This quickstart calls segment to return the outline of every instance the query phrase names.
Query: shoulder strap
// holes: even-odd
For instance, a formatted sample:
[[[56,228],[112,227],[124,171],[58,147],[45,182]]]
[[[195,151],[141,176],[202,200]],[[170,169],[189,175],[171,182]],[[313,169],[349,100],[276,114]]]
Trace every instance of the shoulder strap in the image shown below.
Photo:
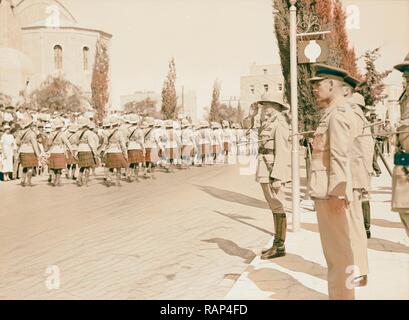
[[[24,138],[25,138],[27,134],[30,129],[27,129],[23,135],[20,140],[21,142],[22,144],[24,140]]]
[[[145,134],[144,138],[145,138],[152,132],[153,128],[152,128]]]
[[[108,143],[109,143],[111,139],[118,130],[119,129],[115,129],[108,138]]]
[[[81,140],[83,136],[88,130],[89,129],[85,129],[81,134],[79,138],[79,142]]]
[[[55,141],[58,136],[59,136],[61,132],[57,132],[57,133],[54,137],[51,143],[51,146]]]
[[[134,134],[138,128],[135,128],[131,134],[128,139],[131,139],[129,138],[133,137]]]

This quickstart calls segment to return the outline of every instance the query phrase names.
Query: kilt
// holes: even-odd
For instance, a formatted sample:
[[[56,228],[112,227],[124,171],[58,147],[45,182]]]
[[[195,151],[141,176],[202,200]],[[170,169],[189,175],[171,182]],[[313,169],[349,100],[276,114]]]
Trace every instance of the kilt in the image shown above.
[[[165,152],[166,156],[167,159],[171,159],[172,160],[177,158],[177,152],[176,148],[166,148]]]
[[[158,152],[157,148],[146,148],[145,151],[145,160],[146,162],[150,162],[155,163],[159,161]]]
[[[137,163],[142,163],[144,162],[144,158],[143,151],[142,149],[139,149],[135,150],[128,150],[128,161],[130,164]]]
[[[96,166],[96,165],[92,152],[88,151],[89,152],[78,152],[78,166],[81,168],[88,168]]]
[[[106,156],[106,160],[105,167],[111,169],[117,168],[115,169],[123,168],[127,168],[128,166],[128,164],[125,158],[122,153],[107,153]]]
[[[185,157],[190,157],[193,149],[193,147],[189,145],[183,145],[182,148],[182,156]]]
[[[220,149],[220,146],[218,145],[212,145],[212,153],[219,153]]]
[[[48,161],[48,165],[49,169],[55,170],[64,169],[66,168],[67,161],[66,157],[64,153],[51,153]]]
[[[70,165],[77,164],[77,162],[74,158],[72,153],[68,150],[67,153],[67,165]]]
[[[228,142],[224,142],[223,147],[223,151],[229,151],[229,143]]]
[[[35,154],[36,153],[20,153],[20,159],[21,167],[26,168],[30,168],[37,167],[38,165],[38,160]]]

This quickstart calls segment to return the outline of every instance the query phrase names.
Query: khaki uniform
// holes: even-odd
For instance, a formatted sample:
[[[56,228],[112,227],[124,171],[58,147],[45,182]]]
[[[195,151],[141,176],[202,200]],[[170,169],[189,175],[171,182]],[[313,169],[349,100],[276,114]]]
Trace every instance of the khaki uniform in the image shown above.
[[[403,224],[409,237],[409,166],[406,167],[395,165],[393,172],[392,185],[392,210],[399,213]],[[400,101],[402,119],[398,128],[397,127],[398,132],[404,132],[396,135],[396,142],[397,150],[401,150],[402,152],[409,153],[409,132],[409,90],[407,89],[402,95]]]
[[[285,249],[284,245],[287,225],[285,210],[285,201],[284,186],[290,179],[290,166],[291,156],[289,144],[289,127],[282,113],[278,113],[270,119],[264,122],[258,130],[259,142],[259,147],[258,162],[256,174],[256,181],[260,183],[266,200],[268,203],[273,214],[275,230],[275,237],[273,246],[270,253],[268,251],[263,253],[271,257],[275,257],[277,248],[280,256],[285,254]],[[251,130],[254,126],[254,117],[249,117],[243,120],[243,127]]]
[[[352,246],[353,247],[355,264],[359,269],[359,275],[367,275],[369,271],[368,265],[367,242],[362,205],[363,198],[367,195],[370,185],[370,175],[371,171],[374,146],[374,142],[371,133],[370,127],[364,128],[368,123],[362,110],[359,105],[351,105],[355,122],[354,129],[352,134],[355,138],[352,145],[351,160],[352,184],[354,191],[354,199],[351,204],[351,213],[350,226]]]
[[[328,289],[330,299],[354,299],[354,288],[347,285],[351,275],[346,271],[354,265],[354,255],[351,237],[351,208],[344,205],[334,207],[333,202],[329,201],[329,196],[342,197],[351,202],[351,206],[355,205],[352,201],[358,196],[353,194],[353,187],[350,163],[350,154],[353,141],[353,131],[354,115],[350,107],[342,97],[332,102],[321,119],[314,137],[311,164],[311,176],[309,184],[310,195],[315,203],[322,247],[328,268]]]

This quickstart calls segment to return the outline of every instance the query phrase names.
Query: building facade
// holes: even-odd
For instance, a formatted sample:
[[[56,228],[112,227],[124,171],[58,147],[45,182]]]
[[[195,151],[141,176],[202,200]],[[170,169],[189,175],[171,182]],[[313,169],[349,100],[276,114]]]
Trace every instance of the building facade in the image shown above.
[[[61,75],[67,80],[80,87],[86,94],[90,95],[92,75],[97,40],[100,39],[110,47],[111,35],[103,31],[81,25],[71,13],[60,1],[54,0],[2,0],[1,7],[9,18],[7,22],[0,22],[3,28],[3,24],[7,24],[6,28],[10,30],[7,36],[12,39],[13,49],[18,50],[29,59],[29,75],[25,75],[24,87],[19,89],[29,92],[39,87],[42,82],[49,76]],[[12,95],[16,95],[15,89]]]
[[[240,92],[240,101],[242,108],[246,113],[249,109],[250,105],[261,98],[264,94],[268,93],[278,97],[280,99],[282,99],[284,92],[284,80],[282,74],[281,65],[277,64],[263,65],[258,65],[254,63],[250,66],[249,74],[241,77]]]

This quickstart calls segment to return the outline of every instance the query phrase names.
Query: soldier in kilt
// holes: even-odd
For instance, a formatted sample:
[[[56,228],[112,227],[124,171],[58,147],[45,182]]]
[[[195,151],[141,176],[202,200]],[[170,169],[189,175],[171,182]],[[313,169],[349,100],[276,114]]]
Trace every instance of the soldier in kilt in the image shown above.
[[[190,126],[189,122],[187,119],[183,119],[182,121],[181,128],[182,126],[181,135],[181,146],[182,164],[181,168],[188,168],[190,167],[192,154],[194,154],[194,150],[196,149],[194,136],[193,132],[189,126]]]
[[[231,146],[232,140],[232,129],[230,129],[230,124],[227,120],[223,120],[222,124],[223,128],[222,134],[223,146],[222,154],[224,155],[224,163],[227,164],[228,162],[229,151]]]
[[[143,131],[138,124],[140,120],[136,114],[133,114],[128,117],[126,121],[129,125],[127,137],[128,143],[127,142],[128,155],[129,169],[128,167],[127,179],[131,183],[134,175],[137,181],[139,181],[139,169],[142,168],[144,161],[144,135]]]
[[[50,156],[48,164],[49,169],[53,173],[53,177],[52,186],[61,186],[61,178],[62,170],[66,168],[67,163],[66,152],[66,148],[73,155],[73,151],[71,145],[66,135],[62,130],[64,126],[64,122],[58,118],[53,121],[54,132],[51,139],[50,148]]]
[[[211,132],[209,127],[210,127],[209,123],[206,121],[201,121],[197,137],[197,143],[199,146],[199,165],[204,166],[205,166],[210,154],[211,140]]]
[[[31,116],[26,115],[20,123],[21,131],[19,131],[16,141],[16,145],[18,146],[18,160],[22,168],[22,179],[21,184],[23,187],[27,185],[29,186],[33,186],[31,181],[33,174],[35,168],[38,167],[38,158],[40,155],[40,151],[37,140],[37,135],[33,127],[33,120]]]
[[[167,163],[166,164],[166,168],[168,172],[170,172],[174,173],[174,167],[175,163],[178,158],[179,152],[178,152],[180,144],[179,136],[176,133],[174,128],[174,124],[172,120],[167,120],[165,126],[166,126],[165,139],[165,154]]]
[[[83,117],[79,119],[78,124],[79,131],[78,131],[76,143],[78,146],[78,165],[80,169],[77,184],[80,187],[84,185],[88,186],[91,169],[96,166],[98,159],[98,152],[97,150],[98,146],[95,142],[94,135],[90,128],[92,123],[86,118]]]
[[[162,128],[154,128],[154,119],[149,117],[146,120],[146,127],[144,133],[145,155],[145,170],[144,177],[147,177],[147,173],[151,173],[151,178],[155,180],[155,168],[159,160],[159,149],[164,153],[160,139]]]
[[[77,159],[75,157],[78,151],[78,146],[77,144],[79,128],[78,125],[73,123],[68,128],[68,141],[70,142],[73,153],[72,153],[68,149],[67,154],[67,169],[66,178],[68,179],[73,178],[71,179],[76,180]]]
[[[119,128],[120,123],[118,117],[112,116],[109,120],[111,125],[111,129],[105,143],[106,144],[105,149],[106,161],[105,165],[109,170],[110,174],[115,172],[116,180],[116,185],[120,187],[121,175],[121,171],[128,168],[128,157],[126,143],[126,139],[123,134],[123,133]],[[111,184],[109,174],[106,178],[106,184],[109,188],[110,184]]]

